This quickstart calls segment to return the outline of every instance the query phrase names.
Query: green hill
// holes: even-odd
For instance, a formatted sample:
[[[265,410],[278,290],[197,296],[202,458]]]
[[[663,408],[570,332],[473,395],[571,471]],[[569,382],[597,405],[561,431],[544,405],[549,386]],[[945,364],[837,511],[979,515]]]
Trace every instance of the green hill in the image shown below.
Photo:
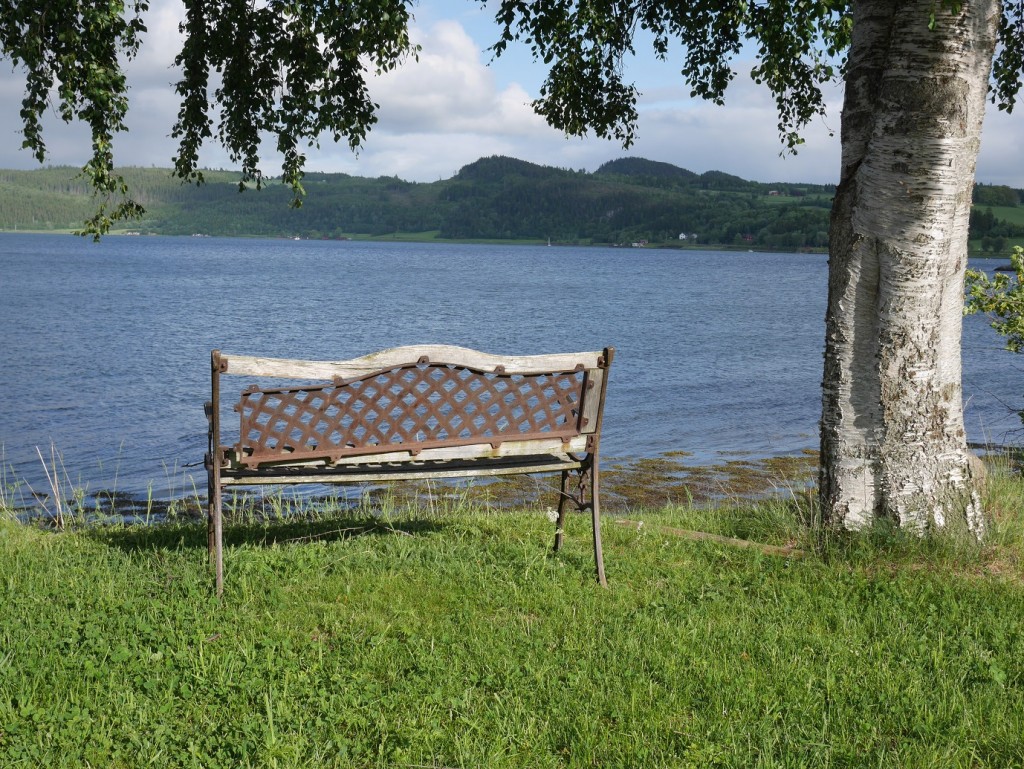
[[[699,179],[698,175],[691,171],[667,163],[637,158],[628,157],[609,161],[598,168],[594,175],[617,176],[638,180],[645,180],[652,184],[656,180],[663,180],[671,183],[684,184],[690,184]]]
[[[480,240],[550,241],[561,243],[626,244],[644,241],[654,244],[731,246],[772,249],[825,249],[833,185],[758,183],[717,171],[700,174],[668,164],[639,158],[623,158],[606,163],[593,173],[543,166],[508,157],[488,157],[463,167],[453,178],[430,183],[413,183],[393,177],[366,178],[334,173],[308,173],[303,182],[308,193],[300,209],[290,208],[290,190],[271,181],[265,189],[239,191],[237,173],[207,170],[203,186],[183,185],[165,168],[121,168],[134,196],[147,210],[144,220],[127,224],[126,229],[159,234],[329,238],[378,236]],[[52,167],[29,171],[0,171],[0,229],[53,231],[75,229],[94,210],[95,202],[76,168]],[[988,209],[971,221],[981,235],[1014,237],[1024,229],[1003,212],[1015,210],[1002,205],[991,216]],[[1015,198],[1008,191],[983,189],[984,200],[1006,204]]]

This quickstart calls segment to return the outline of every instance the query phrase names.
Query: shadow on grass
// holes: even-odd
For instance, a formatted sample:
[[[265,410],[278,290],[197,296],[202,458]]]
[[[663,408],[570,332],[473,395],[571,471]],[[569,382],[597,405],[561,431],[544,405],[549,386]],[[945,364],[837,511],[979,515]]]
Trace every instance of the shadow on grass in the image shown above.
[[[223,541],[225,547],[266,547],[288,543],[329,542],[367,536],[415,535],[440,531],[445,525],[437,521],[411,518],[405,520],[383,519],[368,515],[330,519],[301,519],[230,523],[225,521]],[[208,536],[206,523],[189,522],[119,527],[96,527],[83,530],[85,535],[108,546],[128,552],[171,549],[208,549]]]

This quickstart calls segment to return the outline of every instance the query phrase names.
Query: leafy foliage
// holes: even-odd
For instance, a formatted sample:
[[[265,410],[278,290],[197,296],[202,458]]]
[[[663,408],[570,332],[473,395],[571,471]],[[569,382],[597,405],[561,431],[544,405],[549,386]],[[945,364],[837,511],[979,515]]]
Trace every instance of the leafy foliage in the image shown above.
[[[982,271],[968,270],[966,275],[967,299],[965,314],[984,313],[990,318],[992,328],[1005,338],[1007,350],[1017,353],[1024,352],[1024,247],[1015,246],[1010,257],[1013,276],[1005,272],[996,272],[992,278]],[[1024,422],[1024,410],[1018,413]]]
[[[695,0],[681,4],[651,0],[502,0],[495,19],[503,31],[492,49],[499,56],[513,40],[527,44],[536,58],[551,66],[534,108],[552,125],[576,136],[593,129],[598,136],[617,139],[629,147],[636,133],[638,88],[625,79],[626,61],[636,53],[634,43],[638,29],[650,35],[654,54],[663,61],[682,59],[681,75],[693,96],[723,104],[726,90],[735,75],[733,61],[745,45],[757,52],[751,75],[756,82],[767,86],[775,98],[780,136],[792,152],[802,143],[801,131],[811,119],[826,112],[821,86],[843,76],[851,34],[854,0],[810,0],[802,3],[783,0]],[[993,64],[992,100],[1003,109],[1012,111],[1024,71],[1024,0],[1004,1],[999,28],[1000,47]],[[960,14],[959,0],[942,0],[933,6],[931,24],[937,13]]]
[[[1024,352],[1024,248],[1016,245],[1010,257],[1013,273],[997,272],[992,278],[983,272],[972,270],[967,271],[967,304],[965,310],[967,314],[984,313],[990,317],[992,328],[1006,338],[1006,349],[1016,353]]]
[[[185,43],[175,62],[185,73],[175,88],[183,100],[172,135],[181,140],[174,171],[183,179],[202,180],[197,165],[200,146],[214,134],[208,96],[212,70],[222,75],[213,95],[220,108],[216,137],[242,169],[241,187],[251,181],[261,187],[260,146],[263,132],[276,137],[276,149],[283,157],[282,180],[291,187],[298,203],[305,160],[299,145],[304,139],[313,145],[323,133],[337,142],[345,138],[353,149],[358,147],[377,118],[366,85],[367,65],[378,74],[392,69],[414,50],[408,36],[409,9],[405,0],[368,0],[326,5],[318,0],[269,0],[265,3],[253,3],[248,0],[186,0]]]
[[[185,43],[175,61],[184,74],[175,87],[182,101],[172,135],[180,141],[173,168],[182,179],[202,182],[203,176],[197,165],[201,145],[214,137],[242,167],[242,185],[264,181],[259,165],[262,136],[272,135],[283,158],[282,179],[293,190],[292,204],[299,204],[305,159],[300,143],[316,144],[321,134],[358,148],[377,117],[365,83],[369,72],[387,72],[415,50],[408,37],[409,9],[405,0],[368,0],[326,5],[318,0],[186,0]],[[28,74],[21,113],[26,146],[42,164],[46,158],[41,119],[56,88],[58,114],[66,121],[83,120],[92,133],[93,153],[82,172],[101,200],[98,210],[86,223],[85,232],[97,235],[107,232],[114,221],[142,216],[143,208],[129,196],[125,179],[114,172],[113,137],[124,129],[128,106],[127,83],[120,56],[130,60],[138,51],[145,28],[141,17],[148,8],[148,1],[98,0],[1,0],[0,5],[0,52]],[[211,115],[210,88],[220,111],[216,124]]]
[[[141,18],[148,7],[146,0],[135,0],[127,5],[123,0],[101,0],[86,3],[75,0],[1,0],[0,5],[0,53],[26,72],[25,92],[20,112],[23,122],[23,148],[30,150],[40,163],[45,162],[46,150],[42,129],[42,115],[49,107],[52,92],[56,91],[58,115],[66,122],[81,120],[89,126],[92,137],[92,155],[81,171],[100,200],[97,208],[86,224],[87,232],[106,232],[112,221],[141,215],[143,209],[129,197],[125,179],[114,172],[113,135],[126,129],[124,121],[128,108],[127,85],[119,55],[131,60],[138,51],[145,28]]]
[[[1002,0],[1002,13],[999,24],[999,38],[1000,44],[993,63],[992,101],[1002,110],[1012,112],[1021,84],[1021,77],[1024,72],[1024,0]]]
[[[783,0],[750,3],[739,0],[698,0],[686,3],[666,3],[653,0],[614,3],[607,0],[579,0],[575,2],[526,2],[522,0],[503,0],[495,18],[503,31],[493,49],[499,56],[511,41],[522,41],[551,68],[533,107],[553,125],[575,136],[593,129],[599,136],[618,139],[628,147],[634,139],[638,88],[624,79],[625,60],[635,53],[634,39],[637,28],[651,35],[654,54],[668,61],[673,42],[682,45],[682,76],[694,96],[723,104],[726,88],[734,76],[733,60],[745,44],[754,44],[758,58],[751,74],[757,82],[766,84],[776,97],[780,133],[790,150],[801,143],[799,132],[814,116],[825,113],[821,86],[840,74],[851,27],[848,3],[843,0],[822,0],[794,3]]]

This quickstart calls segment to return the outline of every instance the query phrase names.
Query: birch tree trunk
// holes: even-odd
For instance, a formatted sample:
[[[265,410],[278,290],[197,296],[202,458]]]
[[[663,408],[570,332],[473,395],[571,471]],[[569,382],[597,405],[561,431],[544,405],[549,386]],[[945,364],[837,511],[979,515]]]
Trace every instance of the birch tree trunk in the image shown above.
[[[975,168],[1000,9],[998,0],[966,0],[957,14],[933,0],[856,0],[842,121],[842,170],[832,215],[822,423],[820,493],[824,521],[856,529],[883,518],[919,532],[955,525],[981,536],[984,525],[966,444],[962,406],[960,342],[969,217]]]

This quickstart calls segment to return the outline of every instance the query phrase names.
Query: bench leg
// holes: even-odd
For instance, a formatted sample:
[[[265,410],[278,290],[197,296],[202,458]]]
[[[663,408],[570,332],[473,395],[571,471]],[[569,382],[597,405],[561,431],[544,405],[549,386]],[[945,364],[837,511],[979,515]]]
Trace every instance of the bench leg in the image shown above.
[[[554,546],[555,553],[560,550],[562,546],[564,537],[564,530],[567,516],[566,504],[570,497],[569,492],[569,471],[564,469],[561,473],[560,493],[558,502],[556,528]]]
[[[567,503],[570,499],[581,512],[589,508],[592,516],[593,541],[596,575],[599,582],[603,587],[608,587],[604,568],[600,526],[599,483],[599,473],[596,455],[590,463],[580,470],[574,472],[579,487],[574,494],[570,489],[570,471],[562,471],[554,548],[556,552],[561,548],[564,537],[564,530],[567,519]]]
[[[590,470],[591,479],[590,488],[591,499],[589,505],[591,509],[593,532],[593,543],[596,573],[599,584],[603,587],[608,587],[604,568],[600,526],[599,483],[599,469],[596,456]]]
[[[215,578],[216,594],[219,598],[223,592],[223,543],[222,492],[219,475],[211,462],[208,472],[208,552],[209,564],[215,568]]]
[[[208,482],[208,497],[207,514],[208,534],[208,564],[212,567],[215,563],[215,550],[216,544],[215,533],[214,490],[214,486],[213,471],[207,466]],[[209,458],[206,462],[209,463]]]
[[[215,574],[216,594],[218,598],[222,596],[223,592],[224,579],[223,574],[223,527],[222,504],[222,497],[219,482],[217,488],[216,500],[215,531],[216,544],[215,553]]]

